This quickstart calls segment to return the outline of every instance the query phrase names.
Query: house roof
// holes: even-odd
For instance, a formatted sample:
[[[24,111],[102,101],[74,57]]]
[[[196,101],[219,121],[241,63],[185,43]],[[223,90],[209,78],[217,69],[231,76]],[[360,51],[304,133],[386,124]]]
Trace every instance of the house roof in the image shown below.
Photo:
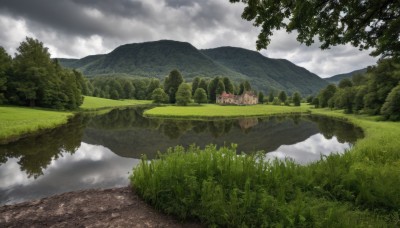
[[[233,98],[236,96],[234,94],[226,93],[225,91],[219,96],[222,98]]]

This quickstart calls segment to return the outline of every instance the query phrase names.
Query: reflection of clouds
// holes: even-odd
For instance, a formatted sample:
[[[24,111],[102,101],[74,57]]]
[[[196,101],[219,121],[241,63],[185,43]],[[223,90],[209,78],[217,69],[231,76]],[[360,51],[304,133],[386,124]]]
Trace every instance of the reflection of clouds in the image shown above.
[[[321,157],[321,155],[328,155],[332,153],[342,153],[346,150],[350,148],[350,143],[340,143],[335,136],[330,139],[326,139],[322,134],[318,133],[310,137],[306,140],[292,145],[282,145],[276,150],[266,154],[266,159],[271,159],[275,158],[282,159],[288,158],[292,159],[296,162],[301,164],[305,164],[319,160]]]
[[[134,166],[138,164],[139,160],[137,159],[119,157],[105,147],[81,143],[80,148],[73,154],[65,153],[57,159],[52,161],[44,172],[44,174],[35,180],[32,178],[27,178],[26,174],[20,171],[15,159],[11,159],[4,165],[0,166],[0,181],[0,205],[6,203],[14,203],[56,194],[64,192],[92,188],[107,188],[125,186],[129,184],[128,176]]]
[[[0,189],[10,187],[8,186],[20,185],[34,181],[33,180],[33,178],[28,178],[27,174],[21,171],[18,162],[19,159],[15,158],[10,158],[6,163],[0,166]]]

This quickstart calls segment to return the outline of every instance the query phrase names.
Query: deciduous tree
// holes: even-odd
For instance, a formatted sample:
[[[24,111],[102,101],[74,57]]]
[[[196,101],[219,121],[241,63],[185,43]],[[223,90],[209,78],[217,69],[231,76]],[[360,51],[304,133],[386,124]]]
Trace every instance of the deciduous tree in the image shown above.
[[[181,83],[176,93],[176,102],[178,105],[185,106],[191,102],[191,88],[189,84],[185,83]]]
[[[197,88],[194,94],[193,99],[194,97],[194,102],[198,103],[199,104],[203,103],[207,103],[207,95],[205,90],[201,88]]]
[[[338,1],[316,0],[312,1],[296,0],[289,1],[285,0],[264,1],[252,0],[230,0],[230,2],[242,2],[246,4],[241,17],[249,21],[254,20],[254,26],[261,27],[261,31],[256,42],[257,48],[259,50],[268,46],[270,42],[270,38],[274,30],[284,29],[288,32],[297,31],[297,40],[308,45],[314,44],[314,39],[318,38],[321,43],[320,49],[326,49],[332,46],[349,43],[354,46],[360,49],[364,49],[375,48],[370,55],[377,56],[400,58],[400,32],[399,28],[400,18],[400,1],[386,0],[372,0],[354,1],[346,0]]]

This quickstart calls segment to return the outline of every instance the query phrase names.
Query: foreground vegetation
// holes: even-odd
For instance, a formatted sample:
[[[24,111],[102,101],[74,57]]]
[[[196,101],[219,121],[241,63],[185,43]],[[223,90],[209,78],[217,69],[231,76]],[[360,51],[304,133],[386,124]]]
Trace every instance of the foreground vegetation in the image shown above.
[[[296,107],[297,106],[282,106],[264,105],[242,106],[225,106],[210,104],[204,104],[206,105],[194,106],[183,107],[177,106],[170,106],[158,107],[145,111],[144,114],[147,117],[177,118],[195,119],[198,118],[213,118],[236,117],[241,117],[262,116],[286,113],[304,113],[309,112],[309,107],[305,105]]]
[[[159,159],[148,162],[144,158],[131,177],[131,183],[143,198],[165,212],[176,215],[182,219],[198,219],[207,225],[230,226],[249,226],[260,227],[264,226],[315,227],[395,227],[400,224],[400,155],[400,142],[396,139],[400,133],[400,123],[392,122],[378,122],[376,117],[343,114],[343,110],[339,111],[331,111],[327,109],[316,109],[308,107],[312,114],[329,116],[347,120],[363,128],[365,132],[365,138],[358,141],[351,151],[342,155],[331,155],[318,162],[305,166],[297,165],[290,161],[260,162],[263,155],[259,153],[238,156],[234,148],[216,148],[212,144],[202,150],[192,145],[186,152],[181,146],[171,149]],[[229,106],[205,106],[201,107],[188,107],[184,109],[197,108],[196,113],[212,108],[226,111]],[[171,116],[173,110],[177,111],[181,107],[162,107],[154,109],[159,113],[163,111]],[[267,109],[273,107],[290,113],[291,107],[263,106]],[[180,117],[185,116],[180,111]],[[301,108],[306,110],[307,106]]]

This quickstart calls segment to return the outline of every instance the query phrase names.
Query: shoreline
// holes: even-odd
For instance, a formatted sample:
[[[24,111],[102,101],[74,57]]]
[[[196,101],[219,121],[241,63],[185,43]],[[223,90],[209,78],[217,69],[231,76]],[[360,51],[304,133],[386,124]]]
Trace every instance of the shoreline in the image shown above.
[[[93,189],[68,192],[35,200],[9,205],[0,206],[0,227],[35,227],[46,226],[57,227],[86,226],[95,227],[102,226],[123,227],[204,227],[198,222],[188,222],[182,223],[177,219],[169,215],[163,214],[152,207],[140,198],[131,187],[121,187],[123,188],[100,189]]]

